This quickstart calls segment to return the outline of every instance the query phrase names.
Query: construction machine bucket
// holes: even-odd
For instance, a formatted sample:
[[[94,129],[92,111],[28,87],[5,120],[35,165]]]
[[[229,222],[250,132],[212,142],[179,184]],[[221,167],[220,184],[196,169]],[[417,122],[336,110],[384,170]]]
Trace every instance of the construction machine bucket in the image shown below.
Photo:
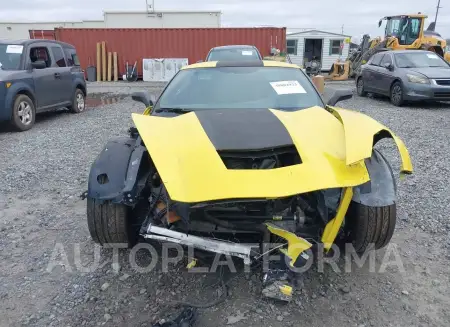
[[[332,69],[329,75],[325,76],[325,79],[329,80],[338,81],[348,80],[350,72],[350,64],[349,60],[344,62],[337,62],[333,64]]]

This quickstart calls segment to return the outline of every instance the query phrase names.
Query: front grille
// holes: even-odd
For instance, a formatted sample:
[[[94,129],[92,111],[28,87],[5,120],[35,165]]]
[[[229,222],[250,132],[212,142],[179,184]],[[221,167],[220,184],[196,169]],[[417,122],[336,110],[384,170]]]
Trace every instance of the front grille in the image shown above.
[[[436,80],[436,84],[441,85],[448,85],[446,86],[450,85],[450,79],[436,79],[435,82]]]
[[[450,92],[434,92],[434,96],[437,98],[450,98]]]

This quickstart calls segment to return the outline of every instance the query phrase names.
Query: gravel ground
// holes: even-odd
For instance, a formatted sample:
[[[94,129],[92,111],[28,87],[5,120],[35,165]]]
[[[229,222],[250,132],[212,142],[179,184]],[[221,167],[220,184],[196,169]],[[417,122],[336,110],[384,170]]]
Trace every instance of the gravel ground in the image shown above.
[[[112,249],[101,249],[100,266],[92,272],[77,264],[79,257],[86,267],[93,263],[98,249],[89,238],[85,217],[85,202],[77,198],[86,188],[90,164],[109,138],[125,134],[131,123],[131,112],[142,112],[143,106],[132,101],[128,95],[134,89],[150,88],[154,93],[159,92],[161,85],[135,84],[131,87],[123,83],[113,84],[89,84],[89,92],[102,94],[89,101],[90,106],[84,114],[74,115],[64,111],[40,116],[34,128],[28,132],[16,133],[0,130],[0,279],[0,326],[149,326],[163,313],[168,300],[187,298],[202,301],[214,299],[220,289],[205,286],[213,276],[187,273],[182,263],[171,267],[170,273],[162,273],[160,263],[151,272],[139,273],[129,265],[129,250],[119,251],[120,266],[111,266]],[[398,246],[376,252],[377,268],[385,255],[399,253],[404,271],[391,266],[383,272],[372,273],[367,266],[357,267],[350,273],[344,272],[344,260],[338,261],[339,273],[328,267],[322,273],[315,267],[303,275],[293,301],[286,305],[260,299],[260,284],[256,275],[245,278],[242,274],[230,280],[228,298],[223,304],[201,311],[198,326],[296,326],[300,324],[312,326],[448,326],[450,321],[449,271],[450,255],[450,190],[448,183],[450,172],[450,104],[418,105],[395,108],[384,98],[356,98],[340,103],[340,106],[362,111],[387,125],[404,140],[412,156],[415,172],[399,183],[399,199],[397,228],[392,243]],[[398,170],[398,156],[391,142],[384,140],[380,146]],[[143,266],[152,259],[144,253],[138,252],[138,261]],[[348,87],[351,83],[330,83],[329,88]],[[49,270],[52,256],[61,264]],[[97,100],[112,96],[116,100]]]

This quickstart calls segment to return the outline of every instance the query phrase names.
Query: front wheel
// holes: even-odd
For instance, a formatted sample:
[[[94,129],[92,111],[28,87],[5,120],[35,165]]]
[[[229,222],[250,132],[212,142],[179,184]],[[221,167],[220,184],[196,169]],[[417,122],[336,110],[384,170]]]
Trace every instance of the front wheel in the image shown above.
[[[345,228],[348,236],[348,242],[351,242],[357,253],[363,253],[372,247],[376,250],[385,247],[390,241],[393,235],[396,223],[396,204],[380,207],[372,207],[357,203],[352,201],[349,208],[346,218]]]
[[[79,88],[77,88],[74,94],[74,96],[72,100],[72,105],[68,108],[74,113],[80,113],[84,111],[85,109],[85,95],[83,91]]]
[[[367,93],[364,88],[364,82],[362,77],[359,77],[357,81],[357,94],[362,97],[364,97],[368,94]]]
[[[25,131],[31,129],[35,122],[36,110],[33,102],[26,94],[20,94],[16,96],[13,106],[12,118],[11,122],[15,129],[19,131]]]
[[[396,106],[402,106],[403,102],[404,102],[403,97],[403,91],[402,86],[400,82],[396,82],[392,85],[391,89],[390,96],[391,103]]]
[[[101,202],[95,199],[87,198],[87,218],[88,228],[93,241],[103,246],[107,245],[114,246],[114,244],[127,244],[129,248],[136,244],[138,238],[137,233],[134,232],[131,220],[131,209],[123,204],[117,204],[109,202],[110,201]]]

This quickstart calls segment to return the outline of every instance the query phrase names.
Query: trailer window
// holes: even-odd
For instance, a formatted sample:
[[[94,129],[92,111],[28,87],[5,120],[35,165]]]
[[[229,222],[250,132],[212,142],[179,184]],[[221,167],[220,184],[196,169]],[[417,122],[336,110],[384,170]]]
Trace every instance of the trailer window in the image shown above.
[[[287,40],[287,52],[288,54],[297,55],[297,40]]]
[[[331,40],[330,43],[330,55],[342,55],[342,50],[343,40]]]

